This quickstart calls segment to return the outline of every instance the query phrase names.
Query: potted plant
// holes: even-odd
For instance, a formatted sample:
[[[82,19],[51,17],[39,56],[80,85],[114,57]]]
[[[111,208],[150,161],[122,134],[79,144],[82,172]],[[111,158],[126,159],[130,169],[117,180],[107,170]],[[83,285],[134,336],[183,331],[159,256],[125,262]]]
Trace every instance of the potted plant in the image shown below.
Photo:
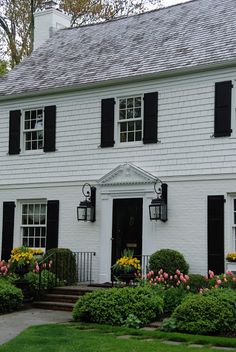
[[[22,277],[32,269],[33,269],[35,263],[38,258],[38,256],[43,254],[43,250],[36,250],[24,246],[20,246],[22,247],[14,248],[11,252],[11,256],[9,261],[10,267],[13,272],[21,277]]]
[[[228,253],[226,257],[226,271],[236,272],[236,253]]]
[[[35,268],[36,261],[38,258],[38,256],[43,254],[43,250],[35,250],[24,246],[20,246],[22,247],[14,248],[11,252],[11,256],[9,261],[9,265],[10,271],[18,275],[19,275],[19,279],[15,280],[15,285],[22,290],[24,297],[24,303],[30,302],[32,299],[30,292],[29,285],[29,281],[23,276],[26,274],[31,270]]]
[[[135,279],[135,276],[139,273],[141,269],[140,260],[135,257],[133,257],[133,251],[128,249],[125,249],[122,254],[122,257],[118,259],[114,265],[112,267],[112,272],[114,277],[118,279],[118,280],[126,283],[126,284],[130,283],[130,281]]]

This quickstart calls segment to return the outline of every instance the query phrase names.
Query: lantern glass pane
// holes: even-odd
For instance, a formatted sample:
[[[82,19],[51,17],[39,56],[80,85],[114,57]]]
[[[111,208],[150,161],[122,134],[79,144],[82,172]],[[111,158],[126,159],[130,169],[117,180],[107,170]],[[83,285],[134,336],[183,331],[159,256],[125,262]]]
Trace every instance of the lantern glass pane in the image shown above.
[[[161,208],[160,205],[151,205],[149,206],[150,214],[150,219],[152,220],[156,220],[160,219],[161,212]]]
[[[78,220],[85,221],[87,220],[87,207],[81,206],[80,205],[77,209],[77,214]]]

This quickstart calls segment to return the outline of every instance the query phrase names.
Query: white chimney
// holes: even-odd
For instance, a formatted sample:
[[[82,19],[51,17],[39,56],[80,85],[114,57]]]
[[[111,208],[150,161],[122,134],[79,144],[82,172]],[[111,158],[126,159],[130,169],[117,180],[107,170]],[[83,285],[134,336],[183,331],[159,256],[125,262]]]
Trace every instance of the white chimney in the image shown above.
[[[56,8],[57,2],[55,1],[45,1],[45,9],[41,11],[35,12],[34,17],[34,50],[40,46],[56,32],[57,30],[70,27],[71,17],[63,12]]]

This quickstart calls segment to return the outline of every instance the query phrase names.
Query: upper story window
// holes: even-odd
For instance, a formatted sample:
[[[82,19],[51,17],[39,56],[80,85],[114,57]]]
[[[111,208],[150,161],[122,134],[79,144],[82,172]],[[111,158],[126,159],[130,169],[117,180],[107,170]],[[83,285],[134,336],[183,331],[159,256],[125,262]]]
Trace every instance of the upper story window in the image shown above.
[[[23,140],[24,150],[36,150],[43,149],[44,137],[44,118],[43,109],[37,109],[33,110],[27,110],[23,112]]]
[[[23,110],[11,110],[9,113],[9,155],[19,154],[23,151],[33,151],[40,150],[46,152],[52,152],[56,151],[56,105],[46,106],[43,108],[36,108],[28,109],[27,107]]]
[[[126,142],[130,142],[141,141],[142,139],[143,123],[142,118],[143,120],[142,113],[142,98],[143,97],[139,96],[124,98],[119,99],[119,115],[118,126],[119,142],[121,143]]]
[[[151,92],[127,97],[101,99],[101,142],[100,146],[103,148],[112,147],[117,144],[121,146],[123,142],[124,146],[136,145],[135,141],[139,145],[144,144],[157,143],[158,100],[158,92]]]

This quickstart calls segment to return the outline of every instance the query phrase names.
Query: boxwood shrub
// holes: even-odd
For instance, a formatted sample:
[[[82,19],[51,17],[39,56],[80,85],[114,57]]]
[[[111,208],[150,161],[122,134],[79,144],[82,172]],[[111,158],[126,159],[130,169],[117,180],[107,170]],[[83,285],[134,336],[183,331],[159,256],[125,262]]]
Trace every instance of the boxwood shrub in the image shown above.
[[[136,318],[140,320],[141,325],[146,324],[159,318],[163,311],[163,298],[156,293],[151,287],[126,287],[124,288],[116,288],[101,290],[97,290],[91,293],[88,293],[78,300],[73,309],[73,319],[88,322],[115,325],[122,325],[130,315],[135,315]]]
[[[39,273],[30,272],[25,275],[25,278],[29,281],[29,285],[30,293],[32,297],[36,298],[41,294],[47,290],[57,285],[55,274],[47,270],[42,270],[41,274],[41,278],[40,287],[39,286]]]
[[[173,287],[163,291],[164,307],[164,314],[167,316],[171,315],[176,307],[182,303],[188,293],[186,290],[179,287]]]
[[[235,306],[236,298],[236,294],[233,290],[227,289],[213,289],[204,294],[197,294],[188,295],[186,299],[177,307],[172,315],[176,323],[176,331],[198,334],[229,334],[235,331],[236,327],[236,310]]]
[[[55,248],[48,250],[45,255],[44,258],[48,258],[48,261],[52,259],[52,265],[51,270],[56,276],[60,281],[64,281],[65,284],[72,284],[76,282],[76,259],[75,255],[70,249],[64,248]]]
[[[188,274],[189,266],[186,261],[183,255],[177,251],[170,249],[162,249],[150,255],[149,266],[150,270],[154,271],[156,275],[161,268],[165,272],[173,275],[175,274],[177,269],[179,269],[182,273],[187,274]]]
[[[21,290],[17,288],[12,284],[8,281],[2,278],[0,278],[0,298],[1,296],[0,303],[0,314],[2,313],[6,313],[17,310],[18,309],[22,306],[23,299],[23,295]]]
[[[205,278],[205,277],[199,274],[190,274],[189,277],[188,284],[190,288],[190,291],[194,293],[198,293],[201,288],[203,289],[208,287],[209,286],[208,282]]]

